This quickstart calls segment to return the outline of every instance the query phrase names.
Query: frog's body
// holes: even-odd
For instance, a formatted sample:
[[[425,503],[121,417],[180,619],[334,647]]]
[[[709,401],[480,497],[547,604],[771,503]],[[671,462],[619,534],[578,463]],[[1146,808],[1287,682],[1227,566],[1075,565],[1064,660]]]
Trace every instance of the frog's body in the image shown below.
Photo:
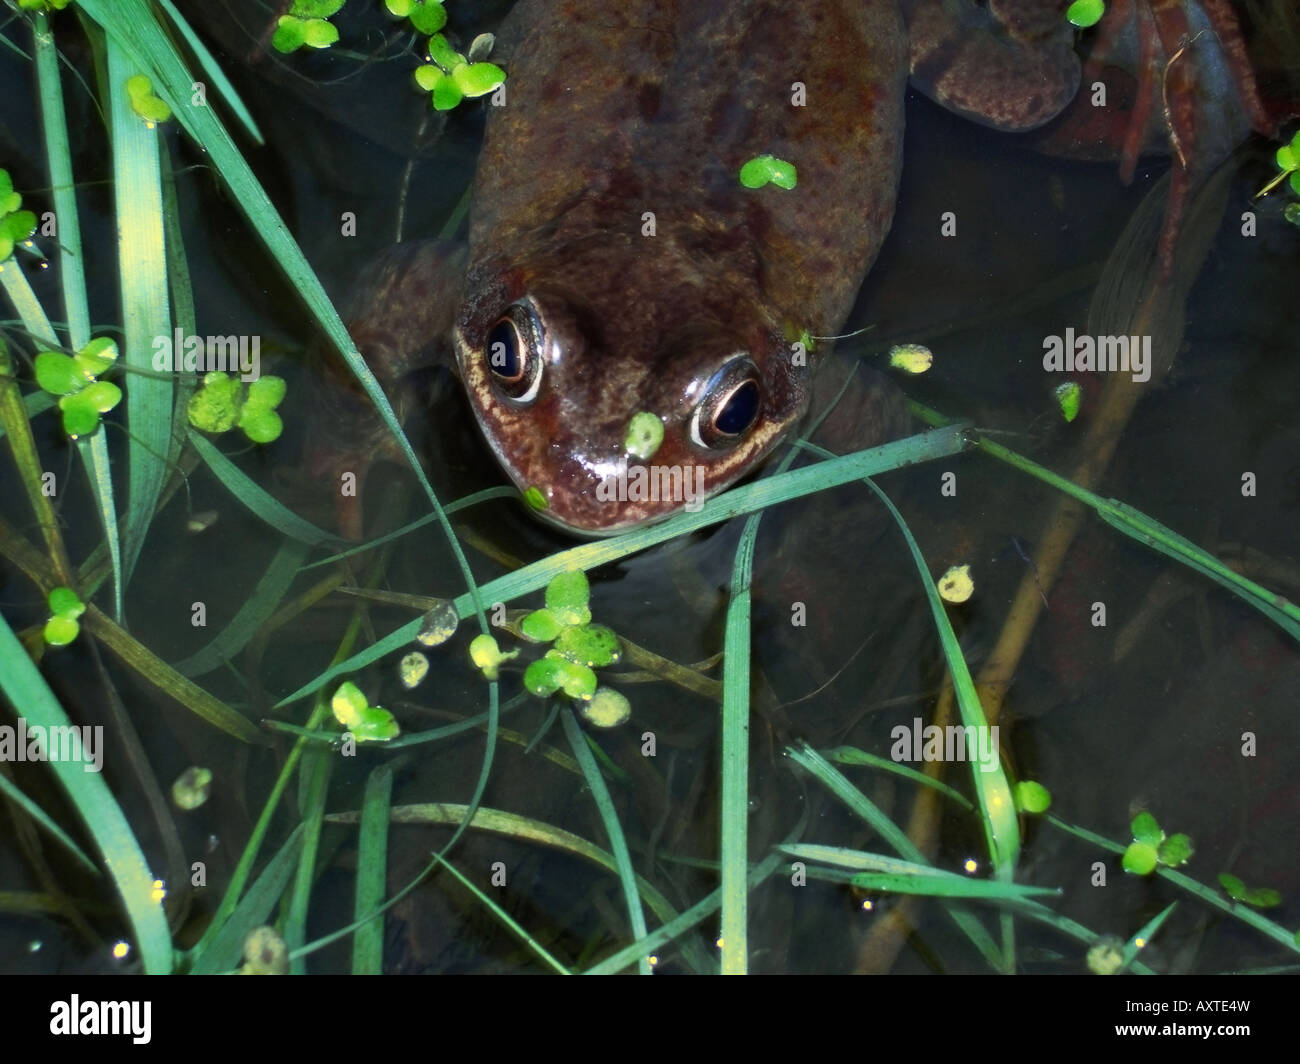
[[[475,182],[467,261],[445,249],[403,249],[362,295],[353,334],[382,381],[391,382],[412,366],[431,337],[451,335],[461,378],[484,436],[515,485],[542,502],[541,515],[571,532],[612,533],[669,514],[692,499],[652,489],[661,483],[711,495],[754,468],[805,412],[813,359],[799,339],[836,334],[891,224],[900,165],[906,78],[942,103],[989,124],[1023,131],[1051,119],[1073,96],[1080,76],[1062,0],[990,0],[986,10],[960,0],[828,0],[794,5],[773,0],[637,0],[609,5],[570,0],[520,0],[501,28],[495,58],[508,71],[505,106],[492,106]],[[744,188],[737,177],[743,163],[762,154],[789,161],[798,169],[796,188]],[[631,417],[651,412],[665,427],[656,452],[630,458],[625,442]]]

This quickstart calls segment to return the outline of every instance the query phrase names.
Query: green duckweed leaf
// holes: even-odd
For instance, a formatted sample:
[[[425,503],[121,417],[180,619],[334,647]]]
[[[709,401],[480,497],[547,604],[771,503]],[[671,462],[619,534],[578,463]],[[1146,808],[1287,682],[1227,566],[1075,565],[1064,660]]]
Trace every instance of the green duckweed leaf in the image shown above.
[[[46,643],[51,646],[65,646],[74,641],[79,633],[79,622],[71,617],[57,616],[49,619],[44,627],[43,635]]]
[[[1144,811],[1136,815],[1131,824],[1131,828],[1134,840],[1144,843],[1154,848],[1164,840],[1165,834],[1154,817],[1150,812]]]
[[[81,391],[93,378],[76,359],[58,352],[38,352],[34,364],[36,381],[43,390],[54,395],[68,395]]]
[[[450,74],[457,87],[465,97],[473,98],[488,94],[504,82],[506,76],[504,70],[494,64],[486,62],[480,62],[454,67]]]
[[[545,602],[548,609],[565,625],[580,625],[589,623],[591,616],[588,606],[590,595],[590,585],[585,573],[579,569],[569,572],[558,574],[547,587],[545,593]]]
[[[618,661],[620,654],[618,636],[609,628],[602,625],[589,625],[567,627],[556,637],[554,651],[571,661],[590,667],[605,667]]]
[[[529,640],[539,643],[550,643],[560,634],[564,626],[549,609],[539,609],[526,616],[521,625],[521,632]]]
[[[1158,855],[1155,846],[1142,842],[1133,842],[1126,850],[1122,859],[1122,866],[1126,872],[1136,875],[1148,875],[1155,869],[1158,862]]]

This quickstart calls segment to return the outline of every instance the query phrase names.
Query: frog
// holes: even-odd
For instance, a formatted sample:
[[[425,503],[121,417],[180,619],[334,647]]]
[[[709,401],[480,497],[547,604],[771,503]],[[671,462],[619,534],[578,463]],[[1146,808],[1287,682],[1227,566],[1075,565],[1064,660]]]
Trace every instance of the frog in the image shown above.
[[[1076,97],[1081,68],[1062,0],[824,0],[811,4],[674,0],[597,5],[567,0],[518,0],[498,31],[494,59],[508,72],[498,100],[488,106],[466,244],[416,242],[388,254],[356,294],[349,330],[402,415],[411,406],[399,383],[431,360],[454,366],[486,445],[539,518],[573,536],[611,535],[658,521],[720,491],[758,469],[808,412],[813,380],[890,230],[902,163],[904,95],[909,83],[945,107],[997,129],[1020,133],[1044,127]],[[769,157],[794,167],[794,187],[747,187],[738,176],[748,160]],[[651,447],[633,440],[647,416],[663,430]],[[878,377],[863,374],[860,387],[887,387]]]

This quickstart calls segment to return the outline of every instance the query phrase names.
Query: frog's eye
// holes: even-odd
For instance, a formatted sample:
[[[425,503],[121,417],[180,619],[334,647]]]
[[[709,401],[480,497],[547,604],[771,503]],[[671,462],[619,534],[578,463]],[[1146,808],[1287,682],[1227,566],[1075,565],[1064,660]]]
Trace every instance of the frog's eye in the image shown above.
[[[537,396],[541,384],[544,343],[544,331],[538,315],[528,302],[512,304],[487,332],[486,361],[498,390],[509,399],[519,403],[529,403]]]
[[[762,406],[758,369],[746,355],[730,360],[713,375],[705,386],[704,393],[691,418],[690,432],[693,442],[710,449],[719,449],[733,445],[749,430],[758,418]]]

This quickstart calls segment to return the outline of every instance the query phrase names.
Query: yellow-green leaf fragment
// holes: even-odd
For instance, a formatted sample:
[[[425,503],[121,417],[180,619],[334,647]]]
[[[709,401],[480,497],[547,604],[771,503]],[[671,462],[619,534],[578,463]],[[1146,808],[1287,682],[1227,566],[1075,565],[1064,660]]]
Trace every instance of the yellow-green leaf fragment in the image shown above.
[[[174,805],[181,810],[189,811],[199,808],[206,803],[210,794],[213,774],[207,767],[190,766],[172,783],[171,794]]]
[[[742,165],[739,172],[740,183],[745,187],[753,189],[761,188],[770,183],[784,189],[793,189],[797,183],[797,169],[790,163],[767,154],[752,158]]]
[[[404,687],[412,689],[418,686],[425,678],[429,670],[429,660],[422,652],[412,651],[402,657],[399,663],[399,677]]]
[[[416,637],[417,641],[427,647],[437,646],[449,640],[458,628],[459,616],[452,601],[444,600],[426,612],[423,617],[421,627]]]
[[[83,391],[74,394],[62,396],[58,402],[61,411],[64,430],[73,439],[93,434],[99,426],[100,411],[94,398]]]
[[[385,709],[375,706],[367,706],[360,714],[359,721],[348,729],[357,742],[384,742],[397,737],[400,733],[400,728],[392,714]]]
[[[1105,14],[1105,7],[1104,0],[1074,0],[1067,9],[1066,18],[1071,24],[1081,29],[1089,28],[1097,24]]]
[[[433,92],[441,78],[445,77],[445,72],[433,63],[426,63],[418,67],[413,74],[417,87],[426,92]]]
[[[929,370],[933,363],[932,351],[923,345],[917,344],[903,344],[892,347],[889,353],[889,361],[891,366],[911,374],[920,374]]]
[[[594,726],[604,728],[612,728],[624,723],[631,717],[631,709],[629,701],[622,693],[607,687],[600,687],[596,691],[591,700],[581,705],[580,710],[582,717]]]
[[[545,657],[529,664],[524,673],[523,682],[526,689],[536,696],[545,698],[555,693],[562,685],[565,674],[564,663],[555,659]]]
[[[1085,959],[1091,973],[1099,975],[1113,975],[1124,967],[1123,944],[1113,936],[1106,936],[1089,948]]]
[[[56,616],[49,619],[44,627],[43,636],[46,643],[51,646],[65,646],[74,641],[79,633],[79,623],[76,619],[66,616]]]
[[[939,580],[937,586],[940,597],[949,603],[961,603],[967,601],[973,593],[974,584],[970,574],[970,565],[951,567]]]
[[[661,446],[664,436],[664,428],[661,418],[644,410],[633,415],[628,424],[624,439],[624,448],[630,456],[644,461],[650,459]]]
[[[1076,381],[1066,381],[1054,388],[1054,396],[1062,415],[1067,422],[1072,422],[1077,416],[1081,406],[1082,388]]]
[[[275,929],[269,926],[262,926],[252,930],[244,940],[243,949],[244,963],[239,970],[240,974],[249,975],[279,975],[288,974],[289,954],[287,945],[282,937]]]
[[[252,442],[262,444],[273,442],[281,435],[283,427],[282,420],[274,410],[246,405],[242,408],[237,422],[239,427]]]
[[[464,57],[457,52],[443,34],[439,33],[430,37],[427,49],[427,54],[430,60],[445,71],[449,71],[459,64],[466,61]]]
[[[480,669],[487,680],[492,681],[498,678],[500,664],[518,656],[519,650],[502,653],[494,637],[489,634],[480,634],[471,641],[469,649],[470,658],[474,665]]]
[[[190,399],[187,405],[187,413],[190,424],[202,431],[216,433],[228,431],[236,425],[242,405],[239,382],[234,378],[218,370],[205,375],[202,385]]]
[[[273,409],[278,406],[285,396],[287,387],[284,379],[275,375],[266,375],[258,378],[250,383],[245,403],[249,406]]]
[[[346,728],[352,729],[360,723],[364,711],[368,706],[368,699],[352,681],[345,681],[336,691],[331,700],[331,709],[336,720]]]
[[[1041,814],[1049,808],[1051,803],[1051,795],[1047,788],[1035,781],[1021,781],[1014,786],[1014,800],[1019,811],[1030,814]]]

